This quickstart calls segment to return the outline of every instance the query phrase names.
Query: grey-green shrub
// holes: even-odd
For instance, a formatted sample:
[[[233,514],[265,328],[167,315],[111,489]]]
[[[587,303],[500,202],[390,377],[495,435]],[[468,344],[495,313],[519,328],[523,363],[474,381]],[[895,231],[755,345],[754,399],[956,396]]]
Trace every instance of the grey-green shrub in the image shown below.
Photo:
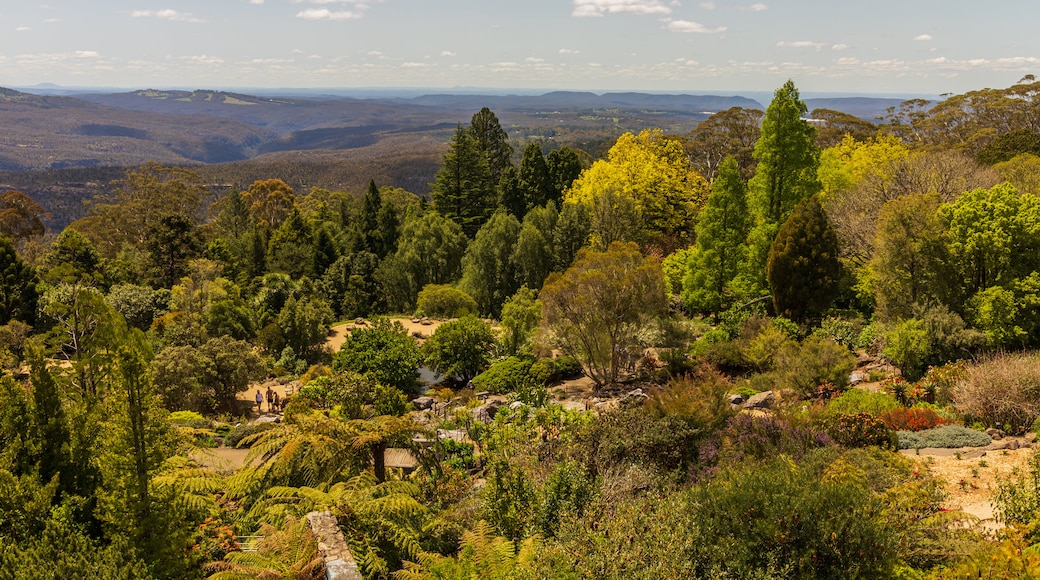
[[[947,425],[917,432],[901,431],[897,432],[900,449],[918,449],[928,447],[939,448],[981,447],[989,444],[992,440],[990,436],[985,433],[957,425]]]

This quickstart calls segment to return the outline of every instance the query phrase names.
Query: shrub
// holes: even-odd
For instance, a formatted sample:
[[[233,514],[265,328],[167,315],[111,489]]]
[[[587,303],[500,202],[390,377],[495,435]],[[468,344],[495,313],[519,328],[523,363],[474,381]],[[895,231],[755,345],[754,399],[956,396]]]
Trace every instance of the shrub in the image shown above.
[[[335,356],[333,368],[336,372],[348,370],[363,374],[372,374],[380,383],[393,386],[407,393],[414,393],[417,389],[417,379],[421,358],[419,348],[415,340],[408,336],[403,326],[398,322],[393,322],[383,319],[377,319],[371,328],[355,328]]]
[[[958,410],[990,426],[999,426],[1009,433],[1020,433],[1029,428],[1040,415],[1040,357],[1035,354],[1010,354],[993,357],[979,364],[967,367],[954,386],[952,393],[954,405]]]
[[[174,424],[189,427],[200,429],[208,428],[212,427],[212,421],[206,419],[199,413],[192,411],[177,411],[169,413],[169,421]]]
[[[848,448],[875,446],[885,448],[894,446],[887,426],[883,421],[871,414],[861,412],[849,414],[840,414],[827,421],[827,429],[828,433],[836,443]]]
[[[887,325],[880,322],[872,322],[864,327],[859,334],[855,343],[856,348],[865,350],[869,354],[873,356],[879,356],[885,347],[885,337],[888,331]]]
[[[942,416],[932,409],[924,408],[909,408],[901,407],[883,412],[879,417],[889,429],[900,431],[920,431],[951,423],[951,420]]]
[[[854,388],[847,391],[841,395],[828,401],[826,408],[827,414],[832,415],[860,413],[867,413],[876,416],[890,410],[902,408],[898,401],[886,393],[874,392]]]
[[[813,332],[812,336],[816,336],[822,338],[828,338],[839,344],[851,350],[855,348],[863,330],[863,326],[858,321],[854,321],[841,318],[828,318],[823,320],[819,328]]]
[[[776,367],[785,373],[787,385],[794,389],[804,398],[815,398],[821,385],[829,384],[839,389],[843,389],[848,386],[849,377],[856,364],[855,356],[846,348],[829,339],[809,337],[800,345],[790,344],[779,352],[776,358]]]
[[[494,394],[501,394],[515,391],[527,378],[533,362],[529,359],[516,357],[509,357],[492,364],[489,368],[472,379],[473,387],[478,391],[487,391]]]
[[[417,299],[417,310],[430,317],[445,318],[452,318],[461,317],[471,314],[476,315],[480,311],[474,298],[467,293],[450,285],[436,284],[427,284],[419,293]]]
[[[555,366],[556,372],[554,380],[558,379],[567,380],[577,378],[583,376],[583,369],[579,361],[572,356],[562,355],[552,360]]]
[[[556,366],[552,358],[539,358],[531,364],[528,370],[528,376],[532,381],[543,384],[551,382],[556,377]]]
[[[942,448],[981,447],[989,444],[992,440],[989,435],[979,431],[956,425],[947,425],[917,432],[897,431],[900,449],[918,449],[927,447]]]

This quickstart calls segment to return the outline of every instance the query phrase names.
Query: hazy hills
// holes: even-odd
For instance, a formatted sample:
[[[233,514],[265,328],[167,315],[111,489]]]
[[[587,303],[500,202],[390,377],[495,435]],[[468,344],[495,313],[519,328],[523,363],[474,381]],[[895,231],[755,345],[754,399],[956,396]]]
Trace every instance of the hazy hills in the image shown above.
[[[145,90],[117,93],[86,93],[75,95],[33,94],[0,87],[0,189],[11,187],[27,192],[55,214],[51,227],[59,227],[83,213],[79,200],[93,195],[124,168],[150,161],[194,166],[210,183],[243,188],[256,179],[279,177],[303,192],[314,186],[360,191],[371,179],[426,194],[452,132],[482,107],[491,107],[515,141],[541,140],[548,149],[566,145],[582,148],[594,155],[602,154],[618,134],[653,127],[674,133],[687,133],[712,113],[734,106],[765,109],[758,101],[741,96],[553,91],[542,95],[429,94],[412,97],[358,98],[343,96],[278,97],[209,90]],[[839,110],[872,120],[899,99],[864,98],[807,99],[808,106]]]

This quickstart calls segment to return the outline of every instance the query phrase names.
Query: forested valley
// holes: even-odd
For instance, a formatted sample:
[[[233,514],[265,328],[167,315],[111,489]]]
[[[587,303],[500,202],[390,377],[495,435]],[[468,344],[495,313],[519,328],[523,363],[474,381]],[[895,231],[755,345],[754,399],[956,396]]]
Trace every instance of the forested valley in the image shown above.
[[[838,111],[808,108],[791,80],[777,90],[765,111],[736,106],[713,114],[687,133],[653,129],[621,134],[604,153],[512,137],[486,106],[454,130],[427,197],[371,178],[360,190],[295,189],[279,174],[215,195],[195,169],[153,162],[131,169],[87,203],[86,215],[58,232],[46,232],[44,206],[16,189],[0,194],[0,577],[17,579],[256,578],[488,579],[581,578],[927,579],[1040,577],[1040,456],[1032,448],[1040,421],[1040,84],[1030,76],[1009,87],[901,103],[876,123]],[[313,524],[324,513],[333,531]]]

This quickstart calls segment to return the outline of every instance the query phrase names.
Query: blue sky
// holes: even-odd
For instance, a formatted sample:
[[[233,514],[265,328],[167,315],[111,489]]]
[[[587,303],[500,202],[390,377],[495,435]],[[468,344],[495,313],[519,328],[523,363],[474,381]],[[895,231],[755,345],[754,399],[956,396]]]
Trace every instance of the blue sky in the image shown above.
[[[222,88],[251,87],[331,88],[394,87],[669,91],[675,92],[771,91],[790,77],[803,92],[930,94],[1009,86],[1026,74],[1040,73],[1040,36],[1032,29],[1040,19],[1040,3],[1023,1],[905,0],[728,1],[724,0],[51,0],[5,0],[0,3],[0,86],[29,86],[44,82],[68,86]]]

